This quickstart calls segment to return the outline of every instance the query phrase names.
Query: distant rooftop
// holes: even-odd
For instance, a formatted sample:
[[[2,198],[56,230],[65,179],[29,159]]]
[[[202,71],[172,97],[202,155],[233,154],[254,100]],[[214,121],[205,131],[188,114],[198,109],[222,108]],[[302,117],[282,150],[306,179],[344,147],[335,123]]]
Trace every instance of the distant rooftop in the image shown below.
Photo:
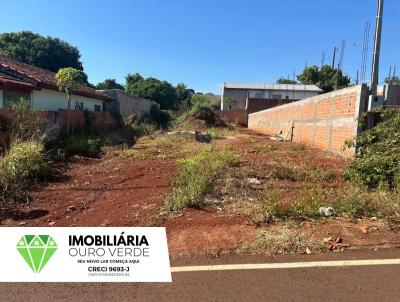
[[[260,83],[241,83],[225,82],[223,87],[225,88],[238,89],[245,89],[268,90],[279,90],[286,91],[284,90],[301,91],[305,91],[322,92],[324,91],[315,85],[290,84],[282,84]]]

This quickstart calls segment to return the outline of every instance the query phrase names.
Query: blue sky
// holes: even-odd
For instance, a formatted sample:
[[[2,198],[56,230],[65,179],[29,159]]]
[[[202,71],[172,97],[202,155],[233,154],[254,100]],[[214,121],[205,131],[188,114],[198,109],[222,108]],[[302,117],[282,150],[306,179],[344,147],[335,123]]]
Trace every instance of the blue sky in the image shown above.
[[[331,62],[333,46],[340,46],[343,37],[348,40],[343,65],[344,71],[354,77],[361,64],[362,45],[365,21],[371,21],[371,43],[367,69],[369,77],[377,0],[294,0],[278,1],[256,0],[152,0],[108,1],[70,0],[66,1],[46,0],[0,0],[2,9],[0,20],[0,29],[4,32],[27,30],[64,39],[80,49],[85,70],[93,84],[108,78],[115,78],[122,83],[127,73],[139,72],[145,76],[152,76],[175,83],[183,82],[198,91],[219,93],[221,84],[225,81],[266,82],[275,82],[277,78],[302,70],[306,63],[320,65],[323,50],[326,54],[326,62]],[[380,81],[388,74],[390,65],[396,65],[400,75],[400,6],[397,0],[385,0],[385,16]]]

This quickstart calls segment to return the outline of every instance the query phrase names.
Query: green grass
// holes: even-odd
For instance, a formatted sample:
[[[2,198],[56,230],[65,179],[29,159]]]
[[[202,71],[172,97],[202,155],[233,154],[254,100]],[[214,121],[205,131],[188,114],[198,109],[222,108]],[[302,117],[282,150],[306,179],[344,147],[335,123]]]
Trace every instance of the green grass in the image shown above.
[[[263,198],[256,202],[238,206],[240,212],[246,214],[255,223],[259,225],[271,222],[274,219],[285,220],[319,219],[324,217],[319,214],[319,208],[331,206],[334,210],[333,217],[343,217],[352,219],[357,218],[365,218],[376,217],[382,219],[386,219],[393,228],[400,228],[400,202],[399,193],[389,192],[376,192],[366,191],[346,184],[340,191],[336,191],[317,185],[314,188],[304,189],[297,194],[293,201],[287,204],[281,202],[278,195],[272,191],[266,191]]]
[[[202,208],[204,205],[204,196],[209,192],[212,187],[212,182],[219,176],[223,175],[228,167],[234,164],[235,158],[233,154],[230,150],[211,147],[203,150],[195,156],[185,158],[177,161],[178,165],[178,172],[173,181],[173,190],[171,195],[166,198],[166,205],[169,210],[179,210],[187,207]]]
[[[10,202],[16,199],[25,199],[25,192],[31,184],[47,178],[51,175],[50,168],[50,164],[45,155],[43,144],[35,140],[30,140],[22,142],[14,142],[4,156],[0,158],[0,190],[2,195],[0,199],[4,202]]]

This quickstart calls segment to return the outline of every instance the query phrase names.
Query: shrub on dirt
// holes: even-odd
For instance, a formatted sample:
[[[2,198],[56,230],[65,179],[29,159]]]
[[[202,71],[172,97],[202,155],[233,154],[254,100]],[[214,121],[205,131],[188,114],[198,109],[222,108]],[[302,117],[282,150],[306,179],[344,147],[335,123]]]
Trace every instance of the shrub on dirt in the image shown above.
[[[124,119],[123,124],[123,126],[124,136],[128,138],[137,139],[142,136],[150,134],[153,130],[150,124],[146,122],[144,118],[138,114],[134,113]]]
[[[61,149],[65,152],[67,156],[71,156],[76,155],[92,157],[99,157],[103,143],[102,139],[97,135],[86,133],[80,132],[78,133],[72,134],[61,139],[56,143],[57,147]]]
[[[375,114],[380,114],[383,121],[370,130],[365,131],[355,139],[347,143],[348,147],[352,147],[356,148],[355,158],[347,167],[345,173],[345,177],[357,185],[373,189],[384,187],[391,189],[395,188],[398,184],[396,180],[400,172],[400,161],[398,155],[400,151],[400,111],[392,109],[381,110]]]
[[[282,180],[299,181],[322,182],[328,182],[333,180],[336,178],[336,174],[332,170],[323,168],[317,166],[314,162],[310,161],[311,162],[303,163],[300,165],[296,165],[284,164],[277,162],[272,168],[271,177]]]
[[[272,192],[266,192],[260,200],[252,201],[240,201],[228,206],[233,212],[243,214],[249,217],[252,222],[257,226],[261,226],[272,222],[273,217],[279,217],[284,216],[279,212],[283,210],[279,206],[277,200],[277,196]]]
[[[24,192],[30,184],[48,178],[50,174],[49,162],[46,158],[43,144],[35,140],[21,142],[15,141],[10,147],[10,148],[2,158],[0,158],[0,186],[3,202],[9,201],[15,199],[23,199],[25,196]]]
[[[171,195],[167,197],[166,202],[168,209],[173,210],[179,210],[188,207],[202,208],[204,205],[204,196],[208,193],[212,186],[212,182],[219,176],[224,173],[227,168],[235,163],[235,158],[233,154],[230,150],[226,149],[209,148],[203,150],[195,156],[185,158],[177,161],[179,169],[177,174],[174,179],[173,184],[173,191]]]
[[[171,121],[172,119],[170,114],[168,111],[162,110],[157,106],[153,105],[148,116],[149,122],[154,125],[161,129],[167,129],[171,125]]]
[[[257,239],[253,243],[246,247],[246,250],[252,250],[256,251],[263,250],[269,255],[275,256],[281,254],[313,253],[323,252],[325,248],[322,243],[313,240],[307,235],[298,230],[284,226],[285,227],[273,228],[268,228],[259,232]]]
[[[208,124],[206,125],[211,125],[215,124],[216,119],[216,115],[212,108],[211,103],[209,99],[203,96],[199,95],[194,95],[192,98],[193,106],[189,113],[192,117],[203,120]]]

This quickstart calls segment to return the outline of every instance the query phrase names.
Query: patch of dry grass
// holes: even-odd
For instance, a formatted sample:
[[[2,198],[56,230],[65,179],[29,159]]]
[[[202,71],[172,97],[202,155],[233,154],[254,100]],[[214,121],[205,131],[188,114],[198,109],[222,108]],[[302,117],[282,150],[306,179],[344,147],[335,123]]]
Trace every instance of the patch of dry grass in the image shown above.
[[[300,230],[289,225],[261,229],[256,239],[251,243],[243,247],[239,252],[264,252],[268,255],[274,256],[279,255],[305,253],[319,253],[325,250],[323,243],[311,239],[310,236],[304,233]]]
[[[127,145],[110,147],[104,147],[102,150],[106,156],[116,156],[140,159],[144,159],[157,158],[162,159],[171,158],[173,159],[183,157],[192,151],[191,145],[195,144],[193,138],[188,136],[171,134],[162,134],[164,135],[142,137],[134,147],[128,147]]]

